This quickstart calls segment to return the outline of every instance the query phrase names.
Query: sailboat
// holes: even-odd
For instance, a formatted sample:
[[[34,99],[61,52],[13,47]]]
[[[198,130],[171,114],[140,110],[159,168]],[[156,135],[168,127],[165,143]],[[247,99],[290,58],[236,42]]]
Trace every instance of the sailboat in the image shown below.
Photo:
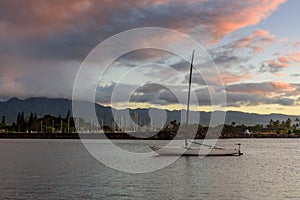
[[[187,108],[186,117],[185,138],[184,145],[182,146],[161,146],[153,145],[149,146],[151,149],[160,155],[187,156],[239,156],[244,154],[240,151],[240,147],[241,145],[240,143],[236,144],[237,146],[233,148],[231,148],[219,147],[206,144],[197,142],[196,141],[188,142],[187,137],[188,133],[189,113],[190,96],[191,84],[193,65],[194,56],[195,50],[193,50],[191,63],[190,70],[189,80],[188,97]],[[193,146],[188,143],[199,145],[200,146]]]

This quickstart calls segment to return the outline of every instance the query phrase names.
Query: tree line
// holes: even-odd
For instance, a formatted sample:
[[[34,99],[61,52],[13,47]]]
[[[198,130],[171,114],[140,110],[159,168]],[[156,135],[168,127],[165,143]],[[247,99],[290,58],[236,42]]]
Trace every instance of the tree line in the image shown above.
[[[23,132],[32,133],[37,132],[35,133],[41,132],[52,133],[56,132],[57,133],[63,133],[74,132],[76,131],[74,122],[74,118],[71,115],[70,111],[69,110],[64,118],[60,115],[57,117],[48,114],[43,117],[38,117],[37,113],[35,113],[31,112],[28,116],[25,116],[24,112],[19,112],[16,118],[16,121],[9,125],[6,122],[6,116],[4,115],[2,116],[2,120],[0,126],[1,132]]]
[[[80,127],[86,127],[85,131],[86,130],[91,130],[91,124],[87,123],[82,119],[74,119],[71,114],[70,109],[63,118],[60,114],[58,117],[49,114],[42,117],[40,117],[35,113],[31,112],[29,115],[25,116],[24,112],[19,112],[17,116],[15,121],[10,126],[6,122],[6,117],[4,114],[2,117],[0,127],[0,132],[10,132],[45,133],[71,133],[76,131],[75,123],[80,123]],[[263,125],[259,124],[252,126],[241,125],[237,125],[234,121],[228,124],[222,125],[222,134],[225,138],[228,135],[236,133],[274,133],[278,134],[285,133],[300,133],[300,119],[296,118],[294,121],[289,118],[284,121],[270,119],[267,125]],[[180,122],[173,120],[160,131],[174,133],[176,134],[180,126]],[[200,135],[204,135],[207,131],[208,127],[198,124],[189,124],[189,130],[199,130],[196,132]],[[103,128],[104,132],[118,132],[119,128],[116,126],[116,130],[109,126],[103,124]]]

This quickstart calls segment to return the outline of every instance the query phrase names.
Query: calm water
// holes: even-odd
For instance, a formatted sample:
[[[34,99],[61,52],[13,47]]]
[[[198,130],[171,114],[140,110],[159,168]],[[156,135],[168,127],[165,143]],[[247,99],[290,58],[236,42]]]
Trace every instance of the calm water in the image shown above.
[[[209,157],[202,159],[195,157],[182,157],[168,167],[155,172],[143,174],[129,174],[111,169],[102,164],[91,156],[80,142],[76,140],[0,140],[0,199],[300,199],[300,139],[246,139],[244,140],[224,140],[220,142],[223,146],[234,144],[238,141],[242,141],[242,149],[245,155],[238,157]],[[116,141],[120,147],[139,150],[155,142],[151,141]],[[155,160],[159,162],[159,156]]]

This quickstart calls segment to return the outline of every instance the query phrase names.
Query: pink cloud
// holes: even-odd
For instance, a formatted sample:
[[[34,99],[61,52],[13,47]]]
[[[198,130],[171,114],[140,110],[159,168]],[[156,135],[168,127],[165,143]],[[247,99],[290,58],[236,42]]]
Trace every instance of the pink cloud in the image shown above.
[[[294,52],[296,53],[292,53],[288,54],[289,57],[292,61],[296,62],[300,62],[300,52]]]
[[[1,7],[7,11],[4,11],[5,15],[2,20],[5,30],[0,36],[5,38],[14,37],[35,37],[39,36],[50,35],[61,32],[66,29],[70,28],[71,23],[75,22],[76,19],[79,25],[85,18],[84,16],[91,7],[91,2],[84,0],[76,0],[71,3],[65,0],[52,2],[44,1],[39,1],[29,0],[16,3],[13,3],[13,1],[1,1]]]
[[[290,62],[288,58],[284,56],[279,56],[278,58],[278,62],[283,63],[289,64]]]
[[[290,66],[290,63],[282,62],[281,63],[278,59],[277,61],[275,60],[269,60],[268,63],[271,68],[285,68]]]
[[[74,0],[71,4],[68,0],[52,1],[41,1],[27,0],[15,4],[10,1],[2,1],[0,5],[3,18],[2,23],[5,29],[5,33],[1,36],[7,36],[7,33],[18,36],[33,36],[58,34],[65,31],[86,30],[101,28],[106,31],[124,26],[124,30],[135,27],[146,26],[161,26],[171,28],[182,31],[188,32],[196,27],[200,28],[213,37],[212,40],[217,41],[224,36],[239,29],[256,24],[266,18],[282,4],[287,0],[267,0],[261,1],[257,0],[237,1],[233,0],[227,1],[216,1],[212,2],[208,0],[198,1],[191,0],[187,1],[176,0],[172,1],[164,1],[160,0],[148,1],[144,1],[130,0],[125,2],[84,0]],[[256,33],[262,36],[265,32],[261,31]]]
[[[233,45],[234,48],[249,48],[253,50],[255,52],[263,52],[264,48],[262,47],[265,45],[272,44],[276,42],[275,36],[271,35],[269,31],[265,30],[256,30],[249,36],[243,38],[235,42]]]
[[[245,73],[241,75],[237,75],[232,73],[226,72],[227,73],[222,73],[221,76],[225,86],[229,84],[235,83],[241,81],[241,80],[252,79],[253,77],[254,76],[250,73]]]
[[[290,92],[295,90],[296,88],[290,84],[286,82],[282,81],[283,82],[270,82],[270,84],[274,90],[274,91],[285,92]]]
[[[241,79],[241,77],[237,75],[230,73],[222,73],[221,76],[221,80],[225,86],[226,85],[227,85],[231,83],[239,82]],[[219,79],[220,77],[216,75],[210,74],[212,75],[208,76],[206,74],[206,78],[205,78],[207,82],[207,84],[212,85],[219,85],[220,83],[220,79]]]
[[[291,66],[291,62],[289,57],[287,56],[277,55],[279,56],[275,59],[265,61],[267,64],[266,68],[267,67],[269,68],[270,72],[277,72],[282,70],[283,69]]]
[[[278,77],[283,77],[287,75],[284,73],[275,73],[274,75]]]
[[[1,71],[0,89],[0,93],[9,96],[13,96],[16,94],[22,93],[23,88],[21,84],[18,81],[18,79],[24,76],[24,73],[20,71],[13,68],[3,68]]]
[[[268,64],[266,65],[265,66],[264,63],[262,68],[268,68],[270,72],[277,72],[293,65],[294,64],[299,65],[300,67],[300,52],[288,52],[283,55],[276,53],[277,58],[275,59],[265,61],[263,62]],[[277,75],[278,77],[278,74]]]
[[[115,1],[75,0],[71,2],[67,0],[39,1],[31,0],[22,1],[4,0],[0,2],[0,42],[4,44],[5,52],[15,58],[26,57],[29,61],[36,60],[47,60],[48,64],[54,65],[52,61],[60,55],[64,61],[79,55],[71,56],[73,50],[78,52],[85,48],[89,50],[100,41],[112,35],[128,29],[145,26],[157,26],[169,28],[195,34],[205,37],[207,35],[207,41],[217,42],[226,35],[245,27],[257,24],[266,18],[282,4],[287,0],[249,0],[241,1],[231,0],[225,1],[197,0],[141,1],[134,0],[124,1]],[[16,69],[22,67],[23,63],[11,69],[11,60],[3,66],[6,70],[2,70],[0,92],[13,96],[23,93],[28,93],[25,85],[20,84],[19,79],[24,79],[24,75]],[[262,43],[270,43],[275,39],[267,30],[258,30],[240,44],[241,48],[247,46],[258,52],[263,51]],[[49,84],[43,80],[35,81],[36,70],[28,71],[23,70],[26,76],[31,84],[38,85],[46,84],[44,88],[48,87],[56,89],[56,82],[49,78]],[[230,73],[223,73],[222,78],[226,85],[238,82],[251,75],[237,75]],[[52,68],[43,64],[33,64],[31,69]],[[177,38],[165,37],[164,39],[174,43],[179,42]],[[147,42],[155,42],[155,37],[162,37],[153,34],[153,38]],[[213,77],[209,77],[212,83],[218,81]],[[152,54],[148,57],[159,57],[159,54]],[[57,72],[53,77],[62,73]],[[279,60],[275,62],[285,63]],[[83,56],[87,52],[83,51]]]
[[[204,85],[216,86],[221,85],[227,86],[227,85],[239,82],[243,80],[250,79],[254,78],[253,77],[253,75],[249,73],[246,73],[239,75],[234,74],[230,72],[222,72],[221,74],[211,73],[206,73],[201,75],[199,74],[194,74],[193,77],[193,82],[197,84]]]
[[[273,95],[280,95],[289,93],[293,93],[297,88],[293,85],[283,81],[281,82],[272,82],[252,83],[243,83],[239,84],[229,85],[226,87],[227,91],[234,92],[249,94],[254,94]]]
[[[213,31],[216,37],[216,39],[220,38],[229,33],[240,29],[244,27],[254,25],[258,23],[262,20],[268,17],[273,11],[277,9],[279,5],[287,1],[285,0],[263,0],[265,1],[257,0],[247,0],[249,1],[244,1],[246,6],[241,8],[241,2],[236,2],[231,5],[231,9],[236,11],[225,19],[220,18],[217,22],[216,25],[217,28]],[[255,34],[263,35],[261,34],[266,34],[266,32],[260,31]]]

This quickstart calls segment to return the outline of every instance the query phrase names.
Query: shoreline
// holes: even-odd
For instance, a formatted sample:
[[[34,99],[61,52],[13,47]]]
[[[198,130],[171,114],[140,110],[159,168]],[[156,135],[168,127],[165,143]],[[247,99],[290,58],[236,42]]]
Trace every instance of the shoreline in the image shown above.
[[[174,139],[175,135],[174,133],[157,132],[157,134],[145,133],[129,133],[131,134],[123,133],[79,133],[81,134],[75,133],[0,133],[0,139],[113,139],[136,140],[170,140]],[[224,137],[225,136],[215,137],[208,137],[211,138],[227,139],[242,138],[296,138],[300,138],[300,134],[273,134],[275,133],[267,134],[254,134],[248,135],[250,134],[238,133],[240,134],[235,134]],[[204,139],[204,136],[200,137],[196,135],[195,139]],[[185,138],[181,135],[175,139],[183,139]]]

